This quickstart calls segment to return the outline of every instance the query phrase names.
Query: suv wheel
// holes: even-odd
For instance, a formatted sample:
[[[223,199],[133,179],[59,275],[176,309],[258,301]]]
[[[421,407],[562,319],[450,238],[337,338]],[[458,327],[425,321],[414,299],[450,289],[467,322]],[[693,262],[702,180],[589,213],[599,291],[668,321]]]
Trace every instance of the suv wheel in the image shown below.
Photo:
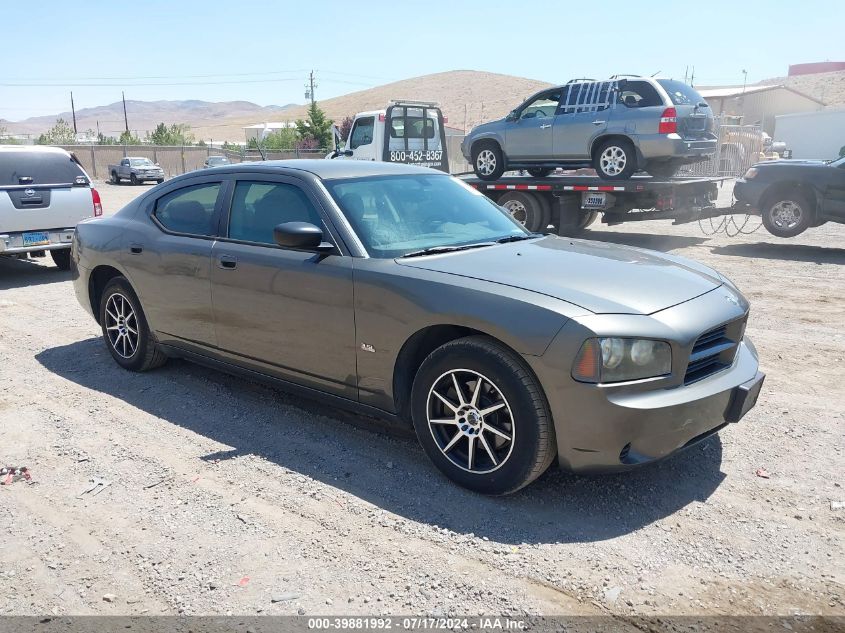
[[[537,381],[519,357],[488,337],[474,336],[452,341],[438,348],[425,359],[415,378],[412,395],[412,417],[417,436],[427,455],[441,471],[455,483],[480,493],[498,495],[511,493],[530,483],[547,469],[555,455],[554,431],[547,402]]]
[[[594,154],[594,168],[600,178],[608,180],[613,179],[629,179],[637,170],[635,150],[631,142],[623,139],[608,139],[599,145]]]
[[[786,191],[781,193],[767,197],[761,209],[762,221],[766,229],[773,235],[784,238],[794,237],[802,233],[808,228],[813,225],[814,219],[813,207],[807,197],[797,191]]]
[[[538,232],[544,230],[549,224],[551,215],[549,206],[544,198],[530,193],[514,192],[507,192],[499,198],[498,204],[508,210],[512,217],[531,232]]]
[[[504,158],[500,148],[495,142],[487,142],[485,143],[480,143],[473,147],[472,155],[474,172],[481,180],[495,180],[501,177],[505,170]]]
[[[55,249],[50,251],[50,254],[57,268],[64,271],[70,270],[71,264],[71,249]]]
[[[99,310],[100,322],[105,343],[114,360],[123,368],[134,371],[145,371],[159,366],[165,363],[168,358],[162,352],[150,331],[136,294],[127,280],[123,277],[116,277],[108,282],[102,294]]]

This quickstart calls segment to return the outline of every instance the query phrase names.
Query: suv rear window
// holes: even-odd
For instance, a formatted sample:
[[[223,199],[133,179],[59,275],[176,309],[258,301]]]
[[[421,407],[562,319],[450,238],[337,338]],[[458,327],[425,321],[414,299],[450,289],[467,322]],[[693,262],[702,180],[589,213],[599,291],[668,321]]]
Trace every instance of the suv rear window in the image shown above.
[[[674,105],[696,105],[700,103],[705,103],[703,97],[694,89],[690,86],[680,81],[674,80],[657,80],[668,94],[671,100]]]
[[[36,151],[0,151],[0,186],[21,185],[74,184],[79,177],[83,177],[88,185],[88,179],[80,166],[73,157],[62,153],[52,153]]]

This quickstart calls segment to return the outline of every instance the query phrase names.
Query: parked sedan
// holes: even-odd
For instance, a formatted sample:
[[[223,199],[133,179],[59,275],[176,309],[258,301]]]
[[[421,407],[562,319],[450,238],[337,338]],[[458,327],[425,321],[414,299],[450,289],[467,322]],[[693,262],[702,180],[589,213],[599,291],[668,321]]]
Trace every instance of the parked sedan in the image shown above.
[[[222,166],[231,164],[229,160],[226,156],[218,155],[210,156],[204,161],[204,166],[205,168]]]
[[[136,371],[153,369],[172,357],[188,358],[413,426],[425,452],[442,472],[459,484],[490,495],[513,492],[537,478],[554,460],[575,471],[625,470],[666,457],[739,420],[754,405],[763,380],[754,347],[744,335],[749,305],[734,285],[711,269],[681,258],[633,248],[529,233],[486,197],[448,175],[428,169],[380,162],[300,160],[241,164],[183,175],[142,195],[112,217],[80,224],[74,240],[75,290],[80,303],[99,321],[107,349],[120,367]]]

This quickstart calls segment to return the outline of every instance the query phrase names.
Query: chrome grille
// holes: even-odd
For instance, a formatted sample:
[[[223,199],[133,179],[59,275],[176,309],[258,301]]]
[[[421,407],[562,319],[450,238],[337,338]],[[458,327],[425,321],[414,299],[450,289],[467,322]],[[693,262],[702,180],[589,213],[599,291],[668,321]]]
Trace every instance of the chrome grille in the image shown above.
[[[693,383],[729,367],[733,361],[744,330],[744,318],[722,325],[706,332],[697,339],[692,349],[684,379],[684,385]]]

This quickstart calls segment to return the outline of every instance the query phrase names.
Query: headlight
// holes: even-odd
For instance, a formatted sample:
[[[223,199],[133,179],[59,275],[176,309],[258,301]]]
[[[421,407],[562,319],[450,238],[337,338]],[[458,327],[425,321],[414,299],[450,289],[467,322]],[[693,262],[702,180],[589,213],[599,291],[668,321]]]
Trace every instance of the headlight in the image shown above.
[[[668,343],[656,340],[607,337],[589,339],[584,342],[576,357],[572,371],[573,378],[581,382],[600,383],[622,382],[662,376],[671,373],[671,349]]]
[[[749,180],[755,178],[758,173],[758,169],[754,167],[750,167],[746,172],[743,177],[745,180]]]

